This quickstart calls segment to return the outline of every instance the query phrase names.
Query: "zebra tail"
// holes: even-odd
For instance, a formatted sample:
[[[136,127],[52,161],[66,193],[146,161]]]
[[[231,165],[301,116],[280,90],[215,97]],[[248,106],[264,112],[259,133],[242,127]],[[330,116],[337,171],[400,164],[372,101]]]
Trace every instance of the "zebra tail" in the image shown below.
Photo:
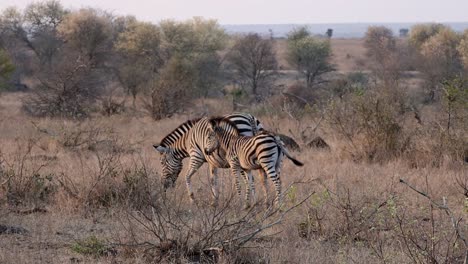
[[[281,139],[277,136],[274,137],[278,145],[286,156],[297,166],[301,166],[300,167],[304,165],[302,162],[294,158],[285,147],[284,144]]]

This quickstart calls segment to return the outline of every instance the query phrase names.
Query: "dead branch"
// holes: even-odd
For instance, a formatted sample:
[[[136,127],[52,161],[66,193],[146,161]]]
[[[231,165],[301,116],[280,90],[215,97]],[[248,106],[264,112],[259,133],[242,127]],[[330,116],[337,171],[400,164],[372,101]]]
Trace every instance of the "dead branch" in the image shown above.
[[[417,189],[402,179],[400,179],[399,182],[405,185],[417,193],[423,196],[429,200],[431,204],[435,206],[435,207],[444,211],[450,219],[453,227],[458,238],[464,243],[465,247],[465,258],[464,263],[467,264],[468,262],[468,243],[467,239],[463,236],[459,226],[460,222],[462,218],[457,219],[456,221],[454,214],[448,206],[447,201],[445,197],[443,197],[443,202],[444,203],[440,204],[435,201],[427,194]]]
[[[232,239],[223,241],[222,244],[230,244],[234,242],[235,241],[240,241],[236,243],[240,247],[249,241],[259,233],[265,230],[277,225],[281,223],[286,215],[292,210],[298,207],[308,200],[314,193],[315,195],[315,191],[313,191],[303,199],[299,202],[282,212],[278,218],[273,221],[258,228],[246,234],[233,238]],[[270,213],[269,214],[268,209],[264,215],[263,220],[267,219],[272,215],[280,210],[280,208],[277,209],[272,212],[274,213]]]

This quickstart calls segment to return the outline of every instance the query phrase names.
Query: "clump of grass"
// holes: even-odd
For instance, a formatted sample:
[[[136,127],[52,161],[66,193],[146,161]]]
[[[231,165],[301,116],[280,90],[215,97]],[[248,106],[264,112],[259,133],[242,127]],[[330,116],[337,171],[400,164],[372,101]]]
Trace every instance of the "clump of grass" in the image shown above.
[[[104,240],[100,239],[93,235],[81,240],[76,241],[76,242],[71,245],[71,250],[74,252],[85,255],[90,255],[94,257],[106,256],[107,255],[112,255],[116,253],[114,249],[110,246],[106,244]]]

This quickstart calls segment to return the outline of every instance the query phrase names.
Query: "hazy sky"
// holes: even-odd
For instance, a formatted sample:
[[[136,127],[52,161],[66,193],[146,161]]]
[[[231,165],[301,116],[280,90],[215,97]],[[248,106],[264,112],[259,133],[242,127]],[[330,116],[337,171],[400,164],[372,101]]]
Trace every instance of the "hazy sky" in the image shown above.
[[[333,23],[356,22],[468,22],[468,0],[314,0],[233,0],[229,1],[221,0],[99,0],[61,0],[62,4],[67,8],[96,7],[110,11],[116,14],[131,14],[142,20],[157,22],[163,19],[171,18],[182,20],[197,16],[202,16],[206,18],[216,18],[222,24],[269,24],[300,23]],[[23,8],[32,1],[28,0],[0,0],[0,9],[13,5]]]

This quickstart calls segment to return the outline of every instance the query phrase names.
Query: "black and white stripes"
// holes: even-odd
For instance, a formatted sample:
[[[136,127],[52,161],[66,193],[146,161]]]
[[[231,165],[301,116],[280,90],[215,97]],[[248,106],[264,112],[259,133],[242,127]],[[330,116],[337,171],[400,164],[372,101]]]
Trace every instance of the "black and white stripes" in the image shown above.
[[[279,203],[281,196],[281,189],[280,168],[283,155],[286,155],[296,166],[303,166],[301,162],[292,157],[284,147],[281,141],[278,137],[271,133],[264,131],[257,135],[252,137],[242,136],[237,129],[235,124],[228,119],[224,118],[214,118],[209,120],[211,131],[211,135],[208,136],[208,140],[205,151],[208,154],[213,153],[220,149],[226,151],[226,159],[230,166],[232,175],[238,177],[239,174],[244,174],[248,181],[246,193],[246,207],[250,207],[250,197],[251,191],[255,198],[253,181],[250,170],[263,170],[274,183],[276,192],[276,203]]]
[[[206,155],[205,150],[210,130],[208,118],[188,120],[166,136],[159,145],[153,145],[156,150],[162,154],[161,158],[163,179],[165,188],[173,186],[182,168],[182,159],[190,157],[189,168],[185,176],[188,193],[192,201],[193,199],[193,193],[191,185],[191,177],[200,167],[204,162],[208,162],[210,169],[210,177],[212,188],[212,193],[215,203],[218,197],[216,168],[228,168],[229,164],[225,158],[225,152],[221,150],[216,151],[210,155]],[[228,120],[238,129],[240,134],[246,136],[252,136],[259,131],[263,131],[263,127],[260,122],[253,115],[242,113],[235,113],[237,114],[228,115],[224,117]],[[240,190],[238,177],[236,180],[236,185],[238,190]]]

